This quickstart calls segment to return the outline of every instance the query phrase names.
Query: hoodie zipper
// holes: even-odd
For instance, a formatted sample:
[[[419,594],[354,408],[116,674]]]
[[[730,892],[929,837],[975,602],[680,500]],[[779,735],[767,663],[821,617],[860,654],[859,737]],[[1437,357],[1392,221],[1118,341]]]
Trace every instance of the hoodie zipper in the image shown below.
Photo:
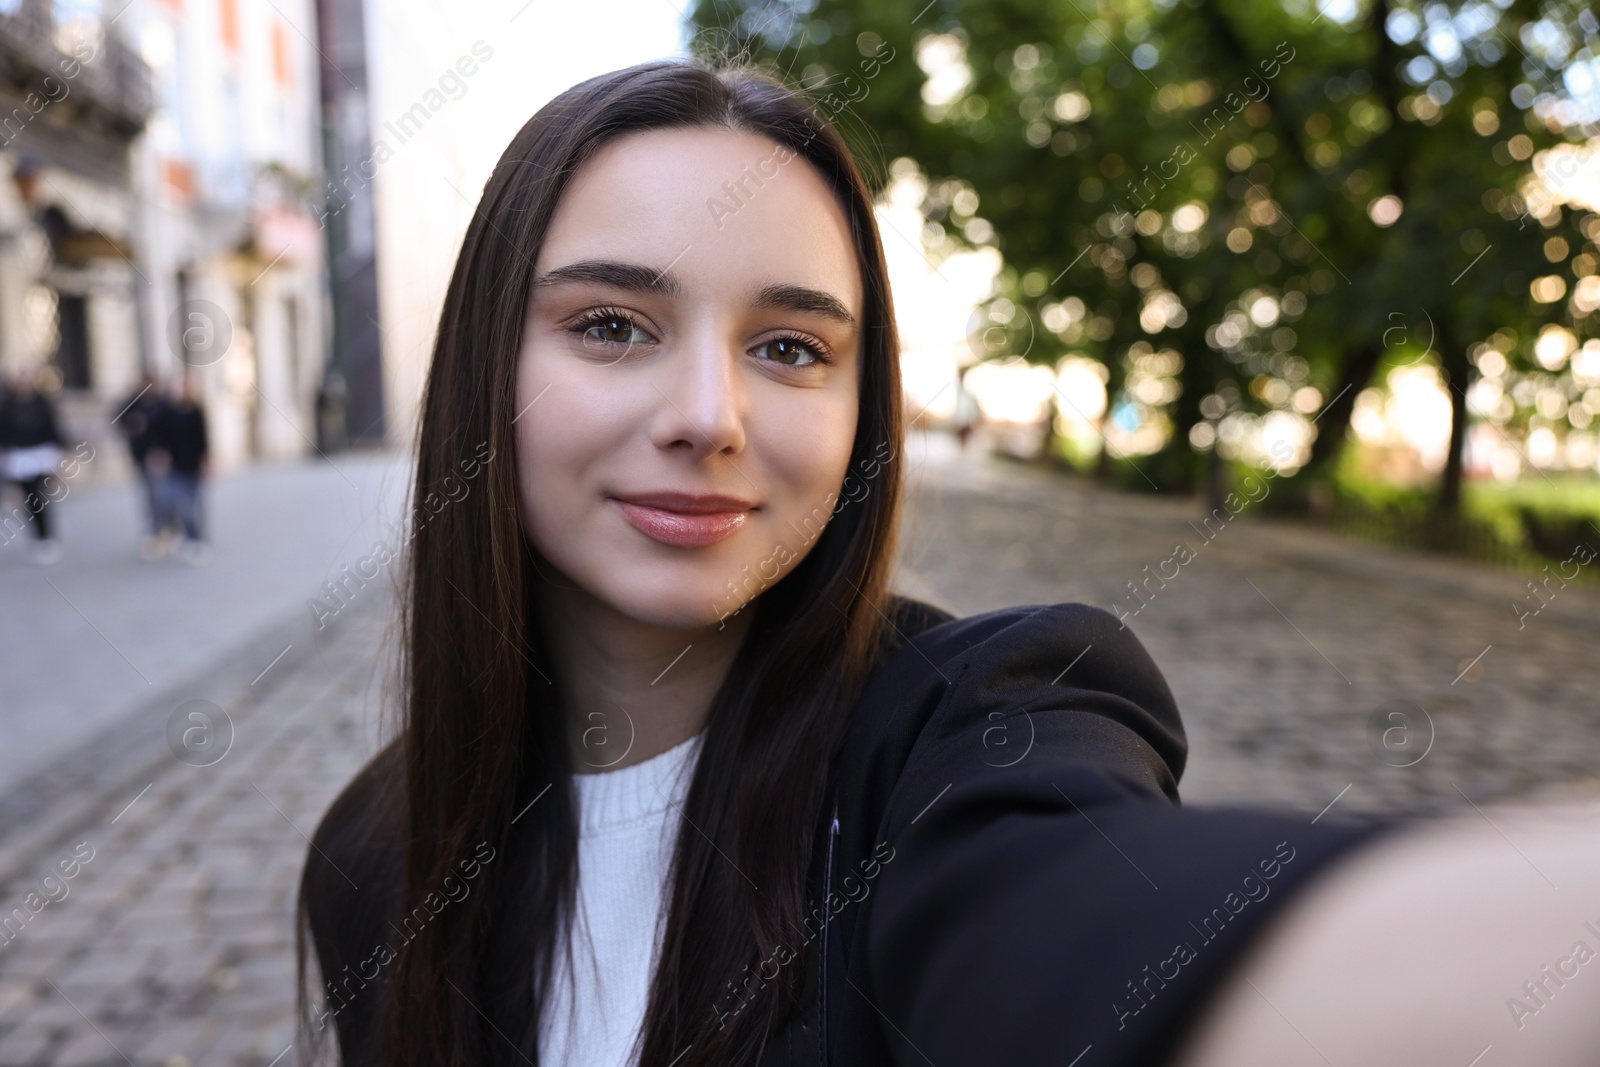
[[[831,874],[835,840],[839,830],[839,822],[837,812],[837,799],[834,800],[825,866],[825,882],[822,901],[824,912],[822,939],[821,977],[819,995],[820,1028],[824,1067],[831,1063],[831,1050],[828,1044],[827,1019],[827,965],[829,952],[828,927],[831,917],[829,902],[831,895]]]

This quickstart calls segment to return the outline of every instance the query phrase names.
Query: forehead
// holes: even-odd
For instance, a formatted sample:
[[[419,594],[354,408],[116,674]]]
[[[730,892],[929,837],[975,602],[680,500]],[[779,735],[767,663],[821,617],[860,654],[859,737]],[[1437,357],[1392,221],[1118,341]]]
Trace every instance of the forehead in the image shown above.
[[[831,190],[808,163],[765,137],[741,131],[700,127],[632,132],[606,144],[579,168],[562,195],[535,265],[538,273],[582,259],[603,258],[668,269],[683,281],[686,295],[700,298],[751,292],[770,282],[805,285],[831,292],[861,318],[861,284],[848,220]]]

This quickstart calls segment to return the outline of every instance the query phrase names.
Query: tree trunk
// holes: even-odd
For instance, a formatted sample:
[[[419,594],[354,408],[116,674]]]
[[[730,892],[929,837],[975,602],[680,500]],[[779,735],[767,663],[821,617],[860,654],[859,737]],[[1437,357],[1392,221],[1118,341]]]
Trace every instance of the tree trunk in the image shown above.
[[[1107,400],[1106,408],[1100,420],[1101,446],[1094,469],[1094,476],[1097,481],[1108,482],[1113,478],[1113,460],[1109,453],[1105,431],[1108,426],[1126,380],[1126,355],[1120,354],[1104,363],[1108,371],[1108,379],[1105,384]]]
[[[1201,489],[1206,465],[1189,441],[1190,430],[1204,419],[1199,406],[1201,399],[1213,389],[1220,375],[1214,364],[1216,357],[1205,343],[1203,336],[1183,331],[1173,338],[1172,346],[1182,354],[1183,362],[1177,376],[1180,392],[1168,411],[1173,424],[1172,438],[1155,457],[1153,477],[1160,483],[1162,490],[1189,495]]]
[[[1220,452],[1219,444],[1215,443],[1206,456],[1206,474],[1205,487],[1206,499],[1205,508],[1208,515],[1224,506],[1224,500],[1228,490],[1226,466]]]
[[[1370,384],[1382,351],[1377,345],[1368,343],[1347,354],[1331,400],[1316,418],[1318,433],[1312,444],[1311,454],[1303,473],[1311,475],[1321,474],[1336,458],[1347,437],[1350,418],[1357,395]]]
[[[1466,392],[1470,384],[1471,367],[1464,349],[1457,344],[1452,331],[1441,326],[1439,333],[1441,371],[1450,399],[1452,412],[1450,438],[1445,467],[1442,471],[1435,508],[1441,516],[1454,516],[1459,513],[1462,487],[1464,448],[1468,419]]]

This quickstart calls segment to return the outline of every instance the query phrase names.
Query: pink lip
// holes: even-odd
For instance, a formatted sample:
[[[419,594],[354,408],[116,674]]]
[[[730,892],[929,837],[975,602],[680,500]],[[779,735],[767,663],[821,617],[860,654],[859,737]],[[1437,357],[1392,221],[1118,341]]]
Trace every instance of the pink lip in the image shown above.
[[[756,505],[733,497],[717,495],[665,493],[632,494],[627,498],[614,497],[626,520],[636,529],[657,542],[676,547],[696,548],[709,546],[729,538],[741,528]]]

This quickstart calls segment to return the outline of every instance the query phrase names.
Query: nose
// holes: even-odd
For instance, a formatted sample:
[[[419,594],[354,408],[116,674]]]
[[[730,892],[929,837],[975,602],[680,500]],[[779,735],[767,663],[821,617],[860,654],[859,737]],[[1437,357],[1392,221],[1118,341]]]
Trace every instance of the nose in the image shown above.
[[[737,356],[732,347],[709,327],[684,338],[681,348],[659,364],[661,372],[653,383],[658,395],[658,405],[651,429],[652,442],[659,448],[687,452],[697,460],[714,454],[737,455],[744,447],[745,397],[741,382]]]

